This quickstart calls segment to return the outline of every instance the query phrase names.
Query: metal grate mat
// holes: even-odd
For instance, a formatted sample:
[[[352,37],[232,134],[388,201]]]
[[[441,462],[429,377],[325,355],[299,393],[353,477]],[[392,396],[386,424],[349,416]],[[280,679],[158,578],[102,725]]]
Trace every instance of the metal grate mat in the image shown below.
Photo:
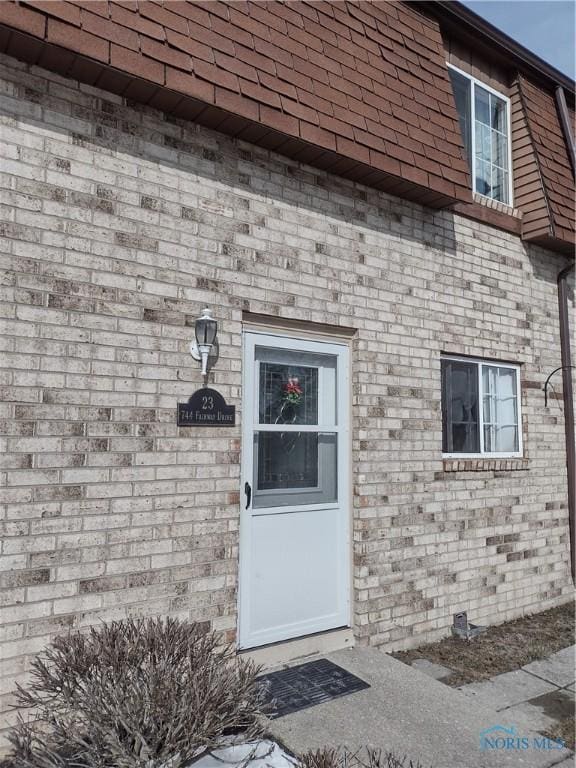
[[[268,715],[273,719],[349,694],[369,688],[369,684],[327,659],[321,659],[262,675],[259,679],[265,688],[265,700],[273,704],[272,713]]]

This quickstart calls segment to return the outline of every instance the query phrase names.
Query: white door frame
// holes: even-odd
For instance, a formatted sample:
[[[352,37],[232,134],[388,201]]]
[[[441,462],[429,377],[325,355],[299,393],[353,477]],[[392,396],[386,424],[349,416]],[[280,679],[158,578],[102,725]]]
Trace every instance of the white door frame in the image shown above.
[[[245,649],[299,637],[325,630],[351,626],[351,562],[352,558],[351,539],[351,511],[350,380],[349,345],[344,342],[314,340],[306,336],[299,337],[293,332],[243,330],[243,389],[240,506],[238,616],[238,649]],[[258,414],[258,384],[254,362],[256,346],[277,347],[283,350],[290,350],[337,356],[336,400],[338,424],[326,425],[326,431],[337,434],[337,502],[268,508],[246,509],[245,483],[253,484],[253,435],[256,424],[249,422],[250,417]],[[338,593],[341,604],[336,623],[329,627],[311,626],[297,633],[281,637],[276,636],[252,638],[248,621],[251,598],[248,579],[252,538],[252,518],[257,515],[284,514],[300,510],[333,509],[339,520],[343,538],[341,566],[338,570]],[[323,425],[308,427],[300,424],[298,431],[318,431]],[[266,425],[266,429],[274,429],[274,425]]]

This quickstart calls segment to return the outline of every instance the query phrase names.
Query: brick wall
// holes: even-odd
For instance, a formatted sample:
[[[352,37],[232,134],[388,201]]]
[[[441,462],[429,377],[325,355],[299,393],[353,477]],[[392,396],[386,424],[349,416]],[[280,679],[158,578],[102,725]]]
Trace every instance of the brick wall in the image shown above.
[[[25,674],[29,658],[56,633],[121,616],[171,613],[209,623],[231,641],[235,638],[238,543],[240,427],[197,431],[175,427],[175,406],[200,385],[200,371],[187,352],[195,317],[207,302],[219,320],[220,358],[212,382],[241,413],[241,336],[243,311],[357,328],[352,347],[355,631],[358,642],[401,648],[445,635],[454,610],[467,609],[475,621],[491,624],[568,600],[570,594],[561,381],[555,380],[556,397],[545,411],[541,383],[560,362],[555,277],[565,262],[560,256],[523,245],[518,237],[446,212],[433,212],[230,139],[48,73],[2,58],[0,62],[2,164],[1,169],[1,434],[2,606],[0,663],[5,704],[15,679]],[[441,461],[440,351],[522,362],[525,460],[497,465]]]

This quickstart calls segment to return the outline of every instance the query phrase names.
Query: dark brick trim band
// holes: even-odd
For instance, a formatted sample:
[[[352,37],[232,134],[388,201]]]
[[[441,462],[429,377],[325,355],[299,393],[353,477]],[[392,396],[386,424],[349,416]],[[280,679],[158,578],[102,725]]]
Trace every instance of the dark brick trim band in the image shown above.
[[[443,468],[444,472],[477,472],[490,471],[494,472],[511,471],[525,471],[529,469],[529,460],[526,458],[509,458],[507,459],[447,459],[443,460]]]

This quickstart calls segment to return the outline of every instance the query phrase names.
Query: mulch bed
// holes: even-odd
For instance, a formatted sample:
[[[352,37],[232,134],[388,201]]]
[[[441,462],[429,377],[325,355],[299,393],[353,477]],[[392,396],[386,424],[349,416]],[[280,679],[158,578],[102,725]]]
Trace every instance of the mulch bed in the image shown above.
[[[448,667],[454,672],[442,681],[453,687],[488,679],[496,675],[517,669],[533,661],[541,659],[575,643],[575,619],[574,602],[489,628],[482,634],[470,641],[452,637],[411,650],[392,653],[393,657],[409,665],[416,659],[425,659]]]

